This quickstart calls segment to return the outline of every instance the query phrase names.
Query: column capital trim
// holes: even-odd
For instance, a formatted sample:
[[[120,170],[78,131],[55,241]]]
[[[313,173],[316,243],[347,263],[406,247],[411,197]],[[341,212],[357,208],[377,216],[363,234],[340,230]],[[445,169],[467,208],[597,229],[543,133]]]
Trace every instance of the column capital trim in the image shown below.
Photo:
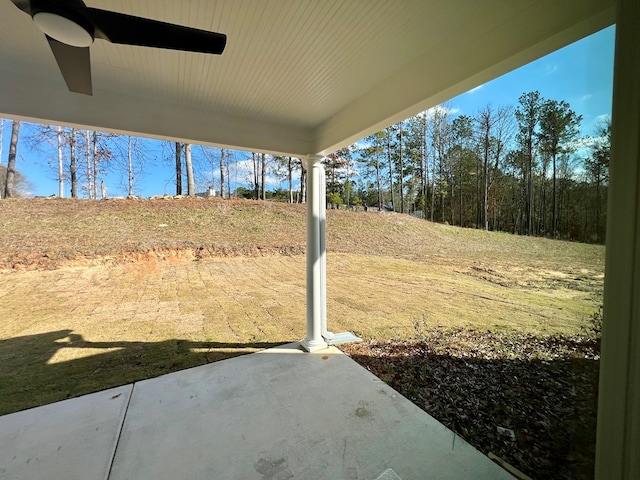
[[[321,163],[323,161],[325,157],[324,155],[316,154],[312,154],[305,156],[304,159],[307,163],[313,165]]]

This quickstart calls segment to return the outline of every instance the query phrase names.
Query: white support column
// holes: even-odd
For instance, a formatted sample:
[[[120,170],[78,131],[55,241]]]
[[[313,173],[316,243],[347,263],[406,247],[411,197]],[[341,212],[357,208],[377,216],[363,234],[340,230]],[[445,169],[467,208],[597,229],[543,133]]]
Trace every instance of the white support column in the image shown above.
[[[636,0],[618,0],[612,126],[612,141],[608,203],[603,331],[602,335],[595,478],[600,479],[632,480],[640,478],[640,30],[640,3]]]
[[[300,344],[307,352],[310,352],[328,347],[322,336],[322,322],[323,308],[322,263],[321,238],[324,226],[321,228],[321,183],[323,167],[321,163],[323,157],[319,155],[311,155],[306,159],[307,171],[307,244],[306,260],[307,275],[306,279],[307,305],[306,311],[307,329],[307,338]]]
[[[324,167],[321,170],[320,193],[320,231],[321,279],[320,283],[321,295],[321,327],[322,337],[328,345],[337,345],[347,343],[361,342],[363,340],[350,332],[344,332],[334,333],[328,330],[327,311],[327,286],[326,263],[327,259],[326,244],[326,175]]]
[[[320,284],[321,292],[321,314],[322,336],[327,342],[334,337],[334,334],[328,330],[327,321],[327,291],[326,262],[327,258],[326,251],[326,172],[323,167],[321,170],[320,189],[319,191],[320,195],[320,248],[321,261],[320,265],[321,271],[321,280]]]

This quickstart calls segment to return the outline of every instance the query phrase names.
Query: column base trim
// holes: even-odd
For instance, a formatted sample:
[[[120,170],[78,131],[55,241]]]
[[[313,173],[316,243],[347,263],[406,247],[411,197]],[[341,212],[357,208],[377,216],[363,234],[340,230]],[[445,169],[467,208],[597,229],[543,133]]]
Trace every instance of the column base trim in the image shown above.
[[[302,349],[309,353],[320,350],[328,348],[328,344],[321,340],[310,340],[306,339],[299,343]]]
[[[341,332],[333,334],[330,338],[325,337],[325,340],[329,346],[342,344],[349,343],[357,343],[362,342],[362,339],[350,332]]]

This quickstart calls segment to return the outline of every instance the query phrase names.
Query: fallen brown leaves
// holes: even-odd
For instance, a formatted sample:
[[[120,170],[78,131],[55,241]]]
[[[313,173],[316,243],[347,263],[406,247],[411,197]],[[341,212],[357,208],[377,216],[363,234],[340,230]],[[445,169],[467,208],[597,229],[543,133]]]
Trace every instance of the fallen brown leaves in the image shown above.
[[[458,329],[450,331],[431,330],[419,341],[373,341],[343,346],[342,350],[484,453],[493,452],[535,479],[580,479],[593,477],[595,442],[599,356],[598,340],[577,336],[556,336],[542,337],[525,334],[497,333]]]

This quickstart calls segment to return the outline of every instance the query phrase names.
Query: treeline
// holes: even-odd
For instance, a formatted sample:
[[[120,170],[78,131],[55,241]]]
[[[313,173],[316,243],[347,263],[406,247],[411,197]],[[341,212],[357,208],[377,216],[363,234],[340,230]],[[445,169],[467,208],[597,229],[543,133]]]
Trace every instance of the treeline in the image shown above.
[[[608,120],[604,120],[589,137],[579,137],[580,118],[566,101],[544,99],[538,91],[522,94],[516,106],[495,107],[488,104],[473,116],[454,115],[446,105],[433,108],[374,134],[348,149],[344,149],[327,157],[328,196],[333,202],[355,205],[362,204],[403,213],[411,213],[428,220],[466,227],[590,242],[604,242],[611,128]]]
[[[164,141],[76,128],[12,121],[8,121],[8,128],[4,128],[5,119],[0,119],[0,159],[3,132],[11,131],[10,147],[6,167],[0,165],[0,197],[29,196],[30,183],[18,170],[18,145],[27,147],[58,183],[57,196],[61,197],[98,199],[108,197],[105,181],[108,177],[112,186],[115,178],[119,178],[118,191],[130,197],[139,194],[140,186],[145,177],[154,172],[155,193],[182,195],[214,194],[223,198],[239,197],[295,202],[304,202],[305,171],[300,160],[293,157],[275,156],[257,152],[247,152],[179,142]],[[169,167],[173,174],[168,180],[156,174],[159,166]],[[288,185],[288,189],[281,188],[282,183]]]
[[[566,101],[544,99],[538,91],[522,94],[516,106],[484,106],[474,116],[457,115],[446,105],[438,106],[376,133],[355,144],[328,155],[324,163],[327,175],[327,200],[334,205],[360,206],[412,214],[431,221],[466,227],[590,242],[604,243],[611,127],[608,119],[601,122],[590,136],[580,137],[579,130],[582,119]],[[104,177],[120,176],[120,190],[131,196],[137,195],[141,179],[161,163],[172,166],[173,177],[163,181],[164,193],[187,195],[210,192],[223,198],[238,197],[303,203],[305,199],[305,167],[298,158],[157,140],[56,126],[30,124],[24,140],[30,148],[41,153],[58,183],[58,195],[96,199],[107,197]],[[24,194],[27,181],[16,169],[16,155],[20,122],[11,122],[11,137],[7,167],[0,169],[0,197]]]

